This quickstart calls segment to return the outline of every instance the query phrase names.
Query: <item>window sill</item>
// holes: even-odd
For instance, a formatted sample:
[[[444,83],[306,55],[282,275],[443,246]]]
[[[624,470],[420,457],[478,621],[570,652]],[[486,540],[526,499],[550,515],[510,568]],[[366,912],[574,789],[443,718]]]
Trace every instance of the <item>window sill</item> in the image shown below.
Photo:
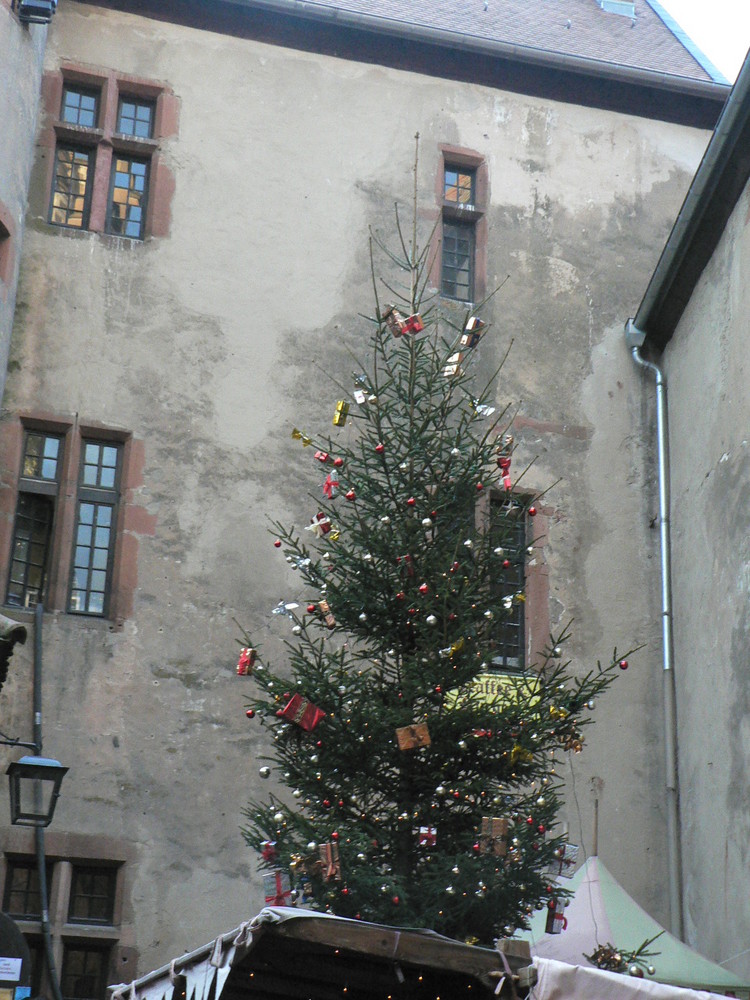
[[[99,940],[105,942],[116,942],[120,936],[120,932],[118,928],[112,925],[105,926],[93,924],[66,922],[61,928],[60,934],[63,939],[71,939],[85,937],[90,940]]]
[[[103,140],[104,136],[104,131],[100,129],[86,127],[58,121],[53,126],[56,136],[64,141],[91,146],[93,147]]]
[[[127,152],[147,158],[151,157],[159,150],[160,146],[159,142],[154,139],[141,138],[120,133],[113,133],[111,140],[113,148],[119,152]]]

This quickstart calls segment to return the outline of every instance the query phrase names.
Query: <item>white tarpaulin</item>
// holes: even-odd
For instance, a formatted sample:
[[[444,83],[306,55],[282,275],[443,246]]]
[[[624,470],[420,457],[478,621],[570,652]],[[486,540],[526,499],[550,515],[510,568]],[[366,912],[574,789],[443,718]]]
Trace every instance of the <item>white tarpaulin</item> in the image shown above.
[[[679,987],[582,966],[572,965],[554,960],[535,957],[533,962],[538,974],[538,980],[530,995],[533,1000],[727,1000],[716,994]]]

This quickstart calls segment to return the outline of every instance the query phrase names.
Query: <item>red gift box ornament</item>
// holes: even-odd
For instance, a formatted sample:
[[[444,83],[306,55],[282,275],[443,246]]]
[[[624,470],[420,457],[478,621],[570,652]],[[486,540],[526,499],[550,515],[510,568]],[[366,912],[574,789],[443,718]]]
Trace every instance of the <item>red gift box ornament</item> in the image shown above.
[[[244,647],[240,650],[240,654],[237,665],[236,672],[238,676],[248,676],[252,674],[252,667],[255,665],[257,654],[255,648]]]
[[[407,333],[415,334],[424,330],[424,324],[419,314],[412,314],[406,318],[391,304],[387,304],[382,317],[395,339]]]
[[[311,519],[311,524],[307,526],[305,530],[312,531],[318,538],[322,537],[330,532],[332,527],[329,517],[324,512],[320,512]]]
[[[324,464],[328,462],[330,455],[324,451],[319,450],[314,453],[314,458]]]
[[[506,491],[510,491],[512,484],[510,473],[511,463],[511,455],[514,442],[514,437],[510,434],[505,434],[501,444],[497,449],[497,464],[501,471],[503,481],[503,485]]]
[[[333,479],[332,475],[329,472],[323,486],[323,492],[327,498],[332,499],[336,494],[336,490],[340,484],[338,480]]]
[[[415,334],[424,331],[424,324],[420,314],[412,314],[405,320],[404,325],[403,333],[408,333]]]
[[[277,871],[263,876],[264,895],[266,904],[277,906],[284,906],[288,905],[291,897],[291,881],[288,872]]]
[[[418,834],[418,842],[419,846],[435,847],[436,843],[436,827],[426,826],[420,826]]]
[[[278,710],[276,715],[294,723],[305,731],[311,731],[315,729],[321,720],[325,717],[326,713],[298,693],[294,693],[283,709]]]
[[[545,929],[545,932],[549,934],[560,934],[563,930],[567,928],[567,920],[564,915],[565,901],[556,899],[551,899],[548,905],[548,911]]]
[[[262,842],[261,849],[261,856],[266,861],[272,861],[276,856],[276,842],[274,841],[267,840]]]

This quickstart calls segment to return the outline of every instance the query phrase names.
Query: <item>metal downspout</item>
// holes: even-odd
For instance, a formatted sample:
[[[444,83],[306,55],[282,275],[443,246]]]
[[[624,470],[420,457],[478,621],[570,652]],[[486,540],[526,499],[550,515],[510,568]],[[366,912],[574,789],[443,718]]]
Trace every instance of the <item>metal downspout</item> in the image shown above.
[[[63,1000],[54,958],[48,904],[48,891],[46,875],[46,863],[44,827],[36,826],[34,832],[41,907],[41,921],[48,972],[54,1000]],[[33,738],[35,746],[34,754],[39,757],[42,752],[42,636],[43,604],[37,603],[35,610],[33,671]]]
[[[682,892],[682,875],[679,806],[678,754],[675,676],[674,672],[670,521],[670,485],[666,378],[658,366],[642,357],[638,351],[646,336],[630,320],[626,328],[626,338],[634,360],[638,365],[655,376],[657,412],[657,443],[658,459],[662,626],[662,642],[664,697],[664,728],[670,921],[671,932],[680,940],[684,939]]]

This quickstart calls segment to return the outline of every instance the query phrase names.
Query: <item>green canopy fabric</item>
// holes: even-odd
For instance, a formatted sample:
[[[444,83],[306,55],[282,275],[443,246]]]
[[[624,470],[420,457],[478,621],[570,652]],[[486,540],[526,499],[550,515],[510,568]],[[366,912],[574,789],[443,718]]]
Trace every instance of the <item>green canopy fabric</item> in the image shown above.
[[[547,911],[540,911],[532,918],[530,931],[518,935],[529,941],[533,955],[571,964],[591,967],[584,955],[594,953],[598,946],[610,943],[623,950],[636,950],[645,940],[661,934],[648,950],[659,953],[649,960],[656,970],[652,979],[663,983],[720,993],[731,991],[740,996],[750,996],[750,985],[719,965],[705,958],[668,932],[630,897],[596,856],[587,860],[565,887],[574,893],[564,912],[566,925],[560,934],[545,934]]]

